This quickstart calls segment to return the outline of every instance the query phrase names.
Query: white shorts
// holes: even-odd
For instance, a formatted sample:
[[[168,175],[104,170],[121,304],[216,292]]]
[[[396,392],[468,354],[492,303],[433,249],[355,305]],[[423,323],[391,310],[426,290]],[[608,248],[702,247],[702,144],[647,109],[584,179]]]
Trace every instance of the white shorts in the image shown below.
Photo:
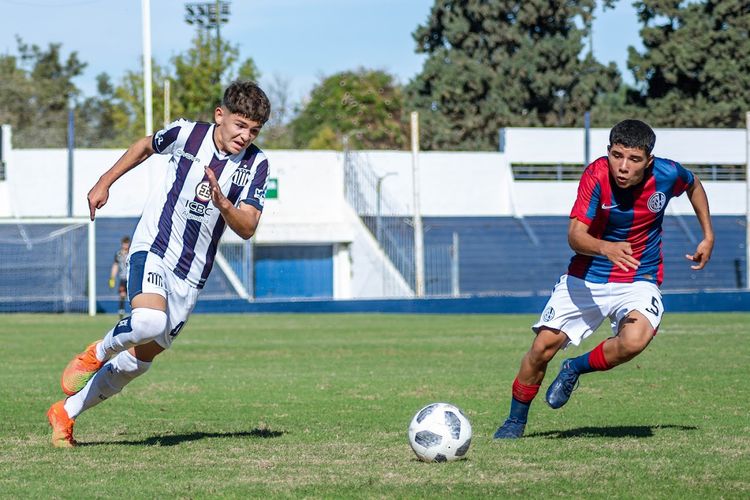
[[[638,311],[648,319],[655,331],[658,329],[664,310],[660,291],[657,285],[646,281],[638,281],[631,283],[593,283],[566,274],[561,276],[554,288],[551,296],[538,322],[531,327],[536,334],[542,326],[561,331],[567,335],[569,342],[577,346],[597,329],[606,318],[610,318],[613,334],[617,336],[620,321],[632,311]]]
[[[168,349],[187,322],[189,316],[194,308],[198,298],[200,290],[190,285],[184,280],[175,275],[158,255],[147,251],[139,251],[129,256],[128,296],[131,304],[134,297],[141,293],[153,293],[158,294],[165,298],[167,302],[166,314],[168,319],[167,328],[161,337],[154,339],[163,349]]]

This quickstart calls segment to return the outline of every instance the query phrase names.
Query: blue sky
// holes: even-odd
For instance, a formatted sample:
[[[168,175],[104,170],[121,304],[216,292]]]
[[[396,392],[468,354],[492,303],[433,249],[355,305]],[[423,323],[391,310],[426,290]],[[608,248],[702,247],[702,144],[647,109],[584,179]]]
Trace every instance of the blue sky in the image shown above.
[[[288,81],[292,99],[298,102],[324,76],[361,66],[385,70],[396,76],[401,83],[406,83],[421,70],[423,56],[415,53],[411,33],[427,19],[433,0],[232,0],[232,18],[222,29],[222,36],[239,45],[241,58],[252,57],[263,75],[261,82],[277,77]],[[85,72],[76,82],[86,95],[95,94],[95,76],[104,71],[116,80],[127,70],[138,69],[141,59],[141,0],[0,0],[0,53],[16,54],[16,34],[25,41],[45,47],[51,42],[61,42],[64,56],[76,50],[81,60],[89,64]],[[629,0],[620,0],[616,9],[597,13],[594,29],[594,54],[600,61],[617,63],[626,80],[632,82],[625,65],[628,45],[640,47],[636,14]],[[194,30],[184,22],[185,0],[151,0],[153,56],[160,65],[188,47]]]

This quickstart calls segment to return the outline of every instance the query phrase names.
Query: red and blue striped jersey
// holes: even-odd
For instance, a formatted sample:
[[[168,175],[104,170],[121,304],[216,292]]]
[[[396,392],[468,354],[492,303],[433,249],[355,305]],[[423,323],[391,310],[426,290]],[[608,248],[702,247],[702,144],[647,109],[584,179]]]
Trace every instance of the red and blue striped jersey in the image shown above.
[[[589,226],[588,233],[596,238],[613,242],[630,242],[634,257],[641,262],[637,270],[623,271],[603,256],[590,256],[577,254],[571,259],[567,274],[595,283],[628,283],[636,281],[650,281],[659,285],[663,282],[662,226],[665,209],[671,198],[679,196],[695,182],[693,174],[678,163],[668,159],[654,158],[653,165],[645,171],[643,181],[638,185],[628,188],[619,188],[610,176],[607,156],[595,160],[586,168],[579,183],[578,194],[570,215]]]

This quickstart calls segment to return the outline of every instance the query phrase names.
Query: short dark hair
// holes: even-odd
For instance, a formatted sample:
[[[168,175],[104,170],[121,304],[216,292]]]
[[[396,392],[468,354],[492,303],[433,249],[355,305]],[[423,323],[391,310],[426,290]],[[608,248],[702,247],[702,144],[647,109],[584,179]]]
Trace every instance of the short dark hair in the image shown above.
[[[246,118],[257,122],[262,125],[269,119],[271,106],[268,98],[264,92],[255,82],[249,81],[233,81],[226,89],[223,97],[222,104],[230,113],[238,114]]]
[[[131,242],[130,237],[126,235],[127,236],[123,236],[121,240],[121,244],[129,243]]]
[[[610,131],[609,140],[610,147],[616,143],[629,148],[639,148],[644,150],[647,155],[650,155],[655,145],[656,137],[654,131],[649,125],[642,121],[633,119],[626,119],[616,124]]]

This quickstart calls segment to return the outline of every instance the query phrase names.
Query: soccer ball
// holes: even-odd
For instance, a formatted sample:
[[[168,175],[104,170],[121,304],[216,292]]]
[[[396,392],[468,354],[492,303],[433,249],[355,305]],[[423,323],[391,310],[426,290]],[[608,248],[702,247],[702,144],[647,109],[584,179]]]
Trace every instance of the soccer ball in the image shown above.
[[[463,458],[466,454],[471,443],[472,431],[471,425],[468,419],[460,409],[448,403],[433,403],[419,410],[413,418],[409,426],[408,433],[409,441],[412,449],[420,460],[427,462],[442,462],[451,461]]]

